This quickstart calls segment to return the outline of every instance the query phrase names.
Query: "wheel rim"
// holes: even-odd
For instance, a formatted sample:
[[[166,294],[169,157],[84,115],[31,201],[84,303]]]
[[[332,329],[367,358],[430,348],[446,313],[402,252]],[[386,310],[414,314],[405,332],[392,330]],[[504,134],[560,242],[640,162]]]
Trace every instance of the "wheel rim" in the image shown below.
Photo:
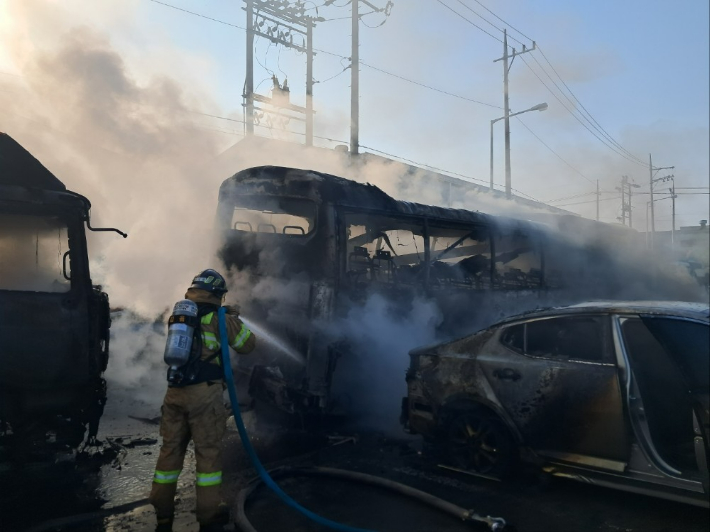
[[[495,422],[484,417],[470,414],[461,417],[454,421],[450,430],[449,445],[452,458],[457,465],[481,473],[494,472],[504,459],[503,454],[503,436]]]

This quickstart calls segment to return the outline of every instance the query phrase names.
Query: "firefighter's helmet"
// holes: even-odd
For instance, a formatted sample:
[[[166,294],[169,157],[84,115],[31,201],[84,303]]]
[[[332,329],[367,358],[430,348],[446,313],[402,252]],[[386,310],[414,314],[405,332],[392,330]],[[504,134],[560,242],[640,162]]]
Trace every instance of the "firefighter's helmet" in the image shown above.
[[[219,296],[223,295],[228,291],[224,277],[219,273],[212,269],[206,269],[193,278],[191,288],[196,288],[205,290]]]

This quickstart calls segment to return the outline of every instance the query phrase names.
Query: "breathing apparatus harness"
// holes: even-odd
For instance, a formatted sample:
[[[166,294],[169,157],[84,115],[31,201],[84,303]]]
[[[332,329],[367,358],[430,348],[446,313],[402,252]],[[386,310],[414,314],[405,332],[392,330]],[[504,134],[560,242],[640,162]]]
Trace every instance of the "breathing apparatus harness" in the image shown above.
[[[167,373],[167,379],[170,387],[183,387],[209,381],[218,381],[223,379],[222,368],[211,362],[220,356],[220,350],[202,360],[202,338],[201,321],[203,317],[211,313],[219,311],[220,306],[209,303],[197,303],[197,312],[196,316],[171,315],[168,322],[169,327],[176,323],[185,324],[192,328],[192,341],[189,358],[183,365],[177,367],[173,366],[169,367]]]

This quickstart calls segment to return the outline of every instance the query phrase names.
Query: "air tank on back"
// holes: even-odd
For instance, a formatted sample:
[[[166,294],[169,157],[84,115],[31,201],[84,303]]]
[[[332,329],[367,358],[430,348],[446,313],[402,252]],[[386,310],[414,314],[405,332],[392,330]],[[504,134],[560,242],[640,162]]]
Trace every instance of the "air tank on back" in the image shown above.
[[[169,319],[169,325],[164,357],[164,361],[174,370],[187,363],[190,357],[194,329],[198,326],[197,319],[198,309],[197,304],[189,300],[185,299],[179,301],[174,305],[173,312]]]

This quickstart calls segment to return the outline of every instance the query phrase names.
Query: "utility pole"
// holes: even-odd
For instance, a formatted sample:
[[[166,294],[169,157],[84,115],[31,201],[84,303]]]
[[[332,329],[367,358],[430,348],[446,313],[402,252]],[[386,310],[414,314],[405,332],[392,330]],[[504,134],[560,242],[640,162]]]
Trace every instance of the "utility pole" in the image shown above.
[[[510,116],[509,100],[508,77],[509,73],[508,56],[507,29],[504,29],[504,49],[503,62],[504,68],[504,122],[505,134],[504,138],[505,148],[505,182],[506,198],[511,199],[511,179],[510,156]]]
[[[675,230],[675,198],[676,200],[674,178],[672,182],[672,187],[669,189],[671,193],[672,203],[672,221],[671,244],[671,249],[674,250],[675,248],[674,238]]]
[[[359,151],[359,0],[352,0],[352,40],[351,63],[351,117],[350,154],[357,155]]]
[[[315,112],[313,108],[313,62],[315,54],[313,47],[313,31],[316,23],[324,21],[323,17],[311,17],[302,3],[291,4],[289,0],[244,0],[246,4],[247,27],[246,66],[247,72],[243,98],[244,99],[246,135],[253,135],[255,126],[266,114],[268,127],[272,127],[271,122],[272,117],[287,123],[292,120],[305,121],[305,141],[308,146],[313,145],[313,125]],[[272,78],[274,84],[271,98],[254,92],[254,42],[256,36],[266,39],[273,44],[305,53],[307,59],[306,72],[306,107],[291,103],[287,77],[281,85],[274,74]]]
[[[305,142],[307,146],[313,146],[313,58],[313,18],[307,17],[306,21],[307,27],[306,44],[307,52],[307,64],[306,87],[306,129]]]
[[[631,200],[632,196],[632,188],[640,188],[639,185],[629,182],[628,176],[624,175],[622,177],[621,188],[617,187],[616,190],[621,190],[622,212],[622,223],[626,226],[626,213],[628,213],[629,227],[633,227],[632,222],[632,204]]]
[[[654,209],[653,188],[655,180],[654,179],[654,172],[666,169],[674,169],[675,166],[654,168],[652,162],[651,154],[649,154],[649,176],[650,195],[651,217],[651,248],[654,249],[655,233],[655,216]]]
[[[628,178],[627,176],[622,176],[622,180],[621,187],[615,187],[616,190],[621,192],[621,217],[622,225],[626,226],[626,220],[627,204],[625,200],[626,185]]]
[[[600,197],[599,184],[599,180],[597,180],[596,183],[596,221],[599,221],[600,217]]]
[[[493,61],[495,62],[503,60],[504,76],[504,103],[505,137],[505,158],[506,196],[507,200],[511,198],[511,179],[510,156],[510,111],[509,102],[508,79],[509,72],[512,62],[517,55],[521,55],[532,51],[536,49],[536,44],[534,40],[532,48],[528,49],[523,44],[523,50],[517,53],[514,47],[512,54],[508,54],[507,29],[503,29],[504,37],[503,44],[504,48],[503,57]],[[511,60],[510,67],[508,62],[509,58]]]
[[[651,248],[655,247],[654,246],[655,234],[655,220],[654,209],[653,186],[653,171],[652,158],[650,153],[649,155],[649,162],[650,182],[649,180],[650,188],[650,198],[651,220]]]
[[[350,143],[350,153],[356,156],[359,152],[359,20],[360,16],[359,11],[359,5],[361,1],[374,12],[379,13],[383,13],[387,18],[391,13],[393,2],[389,0],[385,6],[381,8],[376,6],[368,0],[351,0],[351,32],[352,36],[351,51],[351,120]],[[326,4],[331,3],[326,0]]]
[[[254,52],[254,17],[253,0],[246,0],[247,29],[246,34],[246,70],[245,95],[246,101],[245,110],[246,135],[250,136],[254,134],[254,99],[253,95],[254,91],[253,54]]]

